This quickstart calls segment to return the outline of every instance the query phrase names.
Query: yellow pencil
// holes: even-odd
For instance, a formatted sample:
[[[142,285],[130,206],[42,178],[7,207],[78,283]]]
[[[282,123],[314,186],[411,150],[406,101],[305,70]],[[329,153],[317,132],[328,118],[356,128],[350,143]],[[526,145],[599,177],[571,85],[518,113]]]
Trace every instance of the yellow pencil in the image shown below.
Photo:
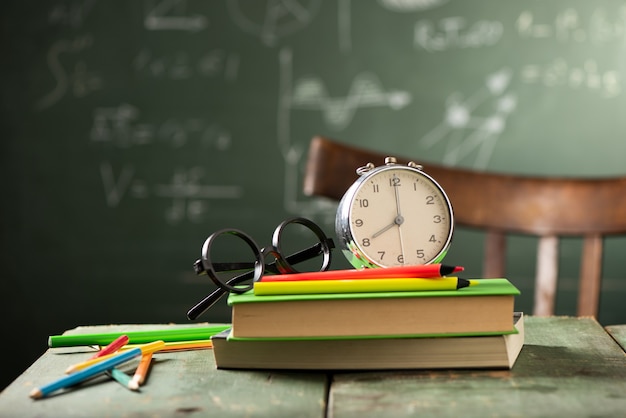
[[[128,387],[133,390],[138,390],[139,386],[143,384],[147,376],[151,363],[152,357],[152,353],[148,353],[143,355],[139,364],[132,378],[128,384]]]
[[[165,343],[165,346],[159,351],[163,352],[184,350],[208,349],[212,348],[212,344],[211,340],[195,340],[197,341],[174,342],[169,343]]]
[[[210,339],[204,340],[183,341],[177,342],[166,342],[163,348],[157,351],[162,352],[168,352],[182,350],[208,349],[212,348],[212,343]],[[135,347],[136,345],[129,344],[123,347],[122,350],[130,349]]]
[[[112,354],[106,355],[99,357],[90,359],[86,361],[72,365],[65,372],[66,374],[70,374],[100,362],[108,359],[118,354],[117,352]],[[142,352],[142,354],[151,353],[158,351],[164,347],[165,343],[162,341],[157,341],[150,343],[146,344],[138,345]]]

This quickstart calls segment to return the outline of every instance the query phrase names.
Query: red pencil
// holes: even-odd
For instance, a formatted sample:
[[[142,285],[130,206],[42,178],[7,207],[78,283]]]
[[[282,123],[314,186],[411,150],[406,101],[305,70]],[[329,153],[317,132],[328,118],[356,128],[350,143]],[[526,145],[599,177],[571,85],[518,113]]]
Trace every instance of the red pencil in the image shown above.
[[[430,264],[428,265],[416,265],[380,268],[336,270],[278,275],[266,275],[262,277],[261,281],[287,281],[310,280],[341,280],[364,279],[397,278],[433,278],[445,276],[452,273],[464,270],[464,268],[459,266],[451,266],[439,264]]]
[[[105,355],[111,354],[115,352],[120,348],[128,343],[129,339],[128,335],[122,335],[117,338],[108,345],[93,355],[90,359],[98,358]]]

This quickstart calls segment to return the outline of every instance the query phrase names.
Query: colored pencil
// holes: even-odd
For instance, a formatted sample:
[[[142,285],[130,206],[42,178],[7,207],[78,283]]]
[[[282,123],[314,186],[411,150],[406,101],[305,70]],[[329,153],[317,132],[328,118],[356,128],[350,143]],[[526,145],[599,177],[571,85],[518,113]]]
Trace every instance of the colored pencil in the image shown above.
[[[70,387],[91,378],[139,356],[144,352],[151,352],[147,350],[154,350],[158,349],[158,344],[152,344],[149,348],[145,347],[139,347],[119,353],[108,359],[101,361],[91,366],[72,374],[63,377],[46,385],[33,389],[30,393],[30,397],[37,399],[44,397],[56,391]],[[160,343],[165,344],[161,341]]]
[[[133,390],[138,390],[139,386],[143,385],[148,374],[152,359],[152,353],[148,353],[143,355],[141,360],[132,378],[128,384],[129,388]]]
[[[259,296],[270,295],[303,294],[344,293],[394,292],[401,291],[421,291],[454,290],[479,284],[478,280],[470,280],[454,277],[447,277],[443,278],[389,278],[362,280],[319,280],[267,282],[262,281],[254,283],[254,294]]]
[[[116,381],[128,389],[135,390],[137,390],[130,386],[131,381],[131,377],[127,374],[117,368],[113,368],[111,369],[106,371],[106,374],[113,378]]]
[[[125,345],[126,345],[129,339],[127,335],[122,335],[116,339],[96,353],[90,358],[92,359],[104,356],[116,352],[120,348]]]
[[[91,345],[108,345],[121,335],[127,335],[129,338],[129,343],[140,344],[158,340],[169,342],[179,341],[200,340],[208,339],[213,335],[230,328],[231,324],[218,324],[214,325],[204,326],[199,327],[193,326],[180,328],[147,330],[103,333],[64,335],[54,335],[49,337],[48,342],[49,347],[61,347]]]
[[[119,353],[110,354],[95,358],[91,358],[85,361],[78,363],[72,365],[67,368],[65,372],[67,374],[71,374],[75,372],[86,368],[98,363],[109,359],[117,355]],[[140,348],[146,352],[153,352],[163,348],[165,344],[162,340],[138,346],[132,348]]]
[[[176,342],[166,342],[164,347],[158,351],[160,352],[166,352],[187,350],[204,349],[208,349],[212,348],[212,341],[209,339],[205,340],[186,341]],[[122,350],[133,348],[136,346],[131,344],[130,344],[123,347],[122,346]]]
[[[436,278],[464,270],[462,266],[451,266],[439,264],[431,264],[427,265],[414,265],[380,268],[332,270],[317,272],[312,272],[277,275],[266,275],[260,280],[264,282],[285,281],[320,280],[350,280],[369,279],[392,278]]]

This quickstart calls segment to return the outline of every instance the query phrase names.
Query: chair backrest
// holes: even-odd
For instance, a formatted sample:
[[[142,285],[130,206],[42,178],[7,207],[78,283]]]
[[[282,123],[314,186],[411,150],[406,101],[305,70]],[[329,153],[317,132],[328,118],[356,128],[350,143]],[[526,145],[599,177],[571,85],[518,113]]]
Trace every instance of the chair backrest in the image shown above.
[[[577,314],[581,316],[597,316],[600,290],[603,239],[605,235],[626,234],[626,177],[612,178],[566,178],[532,177],[474,171],[431,164],[416,161],[444,188],[453,206],[456,225],[486,230],[483,272],[484,277],[505,277],[506,233],[530,234],[539,237],[533,314],[538,316],[553,315],[558,271],[558,236],[579,236],[584,238],[580,277]],[[379,166],[387,155],[379,152],[349,145],[324,137],[314,137],[310,145],[304,180],[304,194],[311,196],[320,196],[339,200],[357,177],[355,169],[371,162]],[[402,163],[410,161],[404,156],[392,155]]]

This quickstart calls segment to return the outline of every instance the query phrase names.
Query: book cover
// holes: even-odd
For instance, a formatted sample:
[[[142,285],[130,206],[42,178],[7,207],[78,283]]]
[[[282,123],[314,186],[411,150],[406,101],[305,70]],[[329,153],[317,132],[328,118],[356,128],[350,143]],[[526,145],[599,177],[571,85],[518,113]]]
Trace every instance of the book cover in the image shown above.
[[[217,368],[224,369],[280,369],[303,370],[371,370],[489,368],[508,369],[512,368],[522,348],[524,341],[524,318],[522,313],[513,313],[513,323],[516,333],[487,336],[476,336],[450,337],[347,339],[242,339],[234,337],[228,330],[212,337],[214,355]]]
[[[402,336],[437,335],[443,334],[468,335],[503,333],[514,331],[510,319],[514,311],[514,297],[520,293],[507,279],[481,279],[479,285],[456,290],[426,291],[272,295],[259,296],[250,291],[240,295],[230,294],[228,301],[232,308],[233,337],[327,337],[350,336],[374,336],[379,335]]]

